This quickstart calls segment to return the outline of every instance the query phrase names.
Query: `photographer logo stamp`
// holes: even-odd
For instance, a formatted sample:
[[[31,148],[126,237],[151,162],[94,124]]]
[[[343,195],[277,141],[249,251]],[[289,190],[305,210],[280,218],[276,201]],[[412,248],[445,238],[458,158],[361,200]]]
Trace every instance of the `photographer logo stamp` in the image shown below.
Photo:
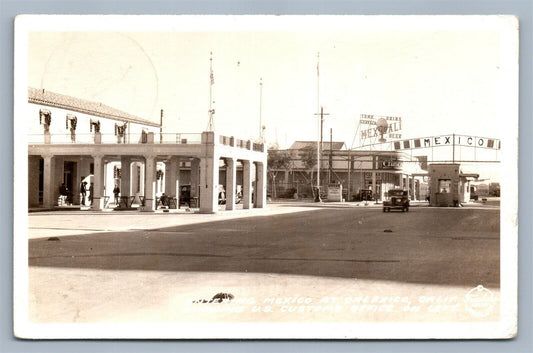
[[[479,284],[478,286],[470,290],[465,296],[465,304],[466,308],[471,315],[482,318],[487,316],[493,311],[494,307],[496,301],[494,295],[490,290],[486,288]]]

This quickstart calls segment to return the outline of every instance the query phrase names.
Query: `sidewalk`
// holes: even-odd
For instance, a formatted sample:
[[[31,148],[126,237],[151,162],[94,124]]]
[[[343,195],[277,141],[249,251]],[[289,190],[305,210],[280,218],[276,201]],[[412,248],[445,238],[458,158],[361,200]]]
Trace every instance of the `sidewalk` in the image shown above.
[[[274,205],[286,204],[309,208],[310,207],[340,208],[353,207],[378,208],[382,208],[382,202],[368,201],[336,202],[327,202],[329,201],[316,202],[312,199],[278,199],[267,201],[267,208],[269,204]],[[114,204],[109,204],[107,208],[95,211],[91,210],[89,206],[72,205],[68,206],[56,206],[52,208],[29,208],[28,213],[41,212],[74,211],[94,212],[98,213],[115,211],[123,213],[128,212],[132,212],[137,213],[142,212],[139,205],[126,210],[122,209],[115,209]],[[489,209],[499,208],[500,204],[499,198],[489,198],[484,200],[465,202],[460,204],[459,208],[467,207],[470,208],[491,208]],[[158,209],[148,213],[176,213],[191,214],[200,212],[198,208],[190,208],[182,205],[179,209],[158,208]],[[410,207],[431,207],[427,201],[411,200]],[[236,204],[234,212],[242,209],[242,204]],[[225,212],[225,205],[219,205],[219,212]]]
[[[274,200],[268,201],[268,203],[273,204],[300,204],[304,207],[359,207],[380,208],[383,206],[381,201],[362,201],[340,202],[331,202],[325,201],[319,202],[315,202],[311,199],[302,199],[298,200],[286,199],[278,199]],[[410,203],[410,207],[429,207],[428,201],[416,201],[412,200]]]
[[[327,202],[329,201],[316,202],[311,199],[301,199],[297,200],[289,199],[268,200],[268,204],[297,204],[303,207],[356,207],[377,208],[381,208],[384,204],[380,201],[363,201],[341,202]],[[457,207],[446,207],[430,206],[428,201],[416,200],[410,200],[410,207],[445,208],[461,208],[465,207],[474,208],[491,208],[489,209],[499,208],[500,205],[499,198],[489,198],[485,200],[463,202]]]

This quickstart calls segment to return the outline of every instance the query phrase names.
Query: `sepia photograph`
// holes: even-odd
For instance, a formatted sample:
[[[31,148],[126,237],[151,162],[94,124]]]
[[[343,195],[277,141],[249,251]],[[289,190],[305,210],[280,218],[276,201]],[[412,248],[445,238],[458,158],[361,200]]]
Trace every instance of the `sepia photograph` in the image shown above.
[[[14,325],[16,337],[30,339],[449,339],[512,339],[517,333],[518,153],[518,19],[513,16],[356,16],[352,15],[276,16],[265,15],[215,16],[19,15],[15,21],[14,154]]]

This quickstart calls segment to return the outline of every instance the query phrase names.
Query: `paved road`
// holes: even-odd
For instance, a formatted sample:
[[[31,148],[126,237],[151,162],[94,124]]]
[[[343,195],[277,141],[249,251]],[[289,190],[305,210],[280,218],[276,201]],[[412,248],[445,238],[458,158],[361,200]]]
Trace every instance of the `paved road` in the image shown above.
[[[487,319],[472,316],[464,306],[464,295],[472,288],[482,284],[498,297],[500,276],[499,268],[499,209],[413,208],[407,213],[398,212],[382,213],[380,208],[349,207],[303,208],[296,204],[278,204],[264,211],[216,215],[179,214],[115,214],[51,213],[30,215],[29,265],[30,295],[30,317],[37,322],[113,322],[140,321],[144,322],[247,321],[265,320],[277,322],[314,320],[321,321],[419,321],[466,321]],[[381,297],[382,304],[395,300],[391,310],[376,311],[361,306],[365,297]],[[218,292],[231,293],[235,298],[227,305],[193,303],[199,299],[209,299]],[[323,298],[338,298],[339,308],[325,309],[329,301]],[[422,307],[406,313],[407,304]],[[497,307],[490,314],[491,320],[499,314]],[[442,308],[436,311],[429,307],[437,304]],[[297,314],[289,311],[289,300]]]

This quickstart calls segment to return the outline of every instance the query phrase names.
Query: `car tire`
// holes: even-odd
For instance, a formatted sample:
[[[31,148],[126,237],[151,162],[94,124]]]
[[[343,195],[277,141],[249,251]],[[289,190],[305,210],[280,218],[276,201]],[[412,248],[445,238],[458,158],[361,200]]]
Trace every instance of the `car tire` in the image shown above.
[[[383,212],[386,212],[386,208],[383,208]]]

